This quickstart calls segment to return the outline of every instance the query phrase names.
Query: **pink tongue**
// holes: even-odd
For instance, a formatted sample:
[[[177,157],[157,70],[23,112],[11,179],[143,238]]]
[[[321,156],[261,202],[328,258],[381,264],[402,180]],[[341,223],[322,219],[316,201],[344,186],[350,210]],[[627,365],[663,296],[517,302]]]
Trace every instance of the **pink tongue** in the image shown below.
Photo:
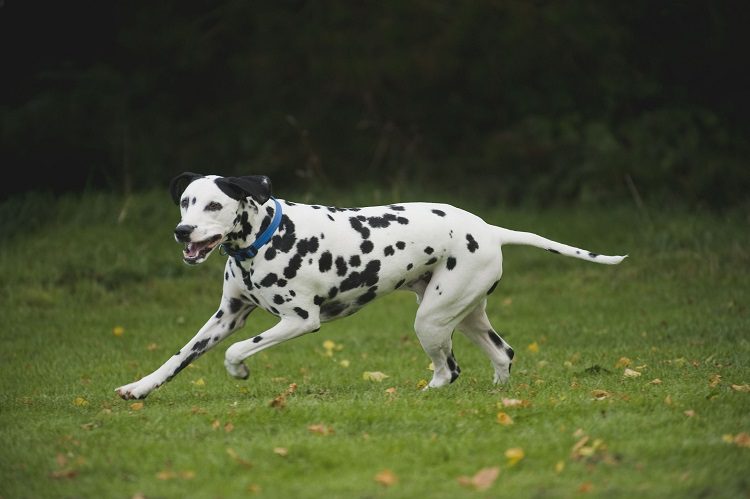
[[[193,258],[193,257],[197,257],[199,255],[200,251],[205,245],[196,243],[191,243],[187,246],[186,255],[187,256]]]

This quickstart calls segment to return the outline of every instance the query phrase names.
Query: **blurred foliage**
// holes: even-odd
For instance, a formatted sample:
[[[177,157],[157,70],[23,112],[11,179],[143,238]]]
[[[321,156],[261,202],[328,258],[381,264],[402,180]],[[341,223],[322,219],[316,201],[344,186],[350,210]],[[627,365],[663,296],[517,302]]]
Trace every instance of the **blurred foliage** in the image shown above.
[[[168,178],[183,170],[223,174],[266,173],[284,189],[345,188],[365,181],[387,189],[414,183],[507,204],[601,203],[631,199],[722,208],[746,202],[750,186],[748,77],[745,73],[750,4],[739,2],[603,2],[489,1],[247,2],[243,0],[134,2],[59,2],[46,5],[8,0],[0,8],[2,45],[15,72],[7,72],[2,84],[0,148],[3,163],[20,171],[25,180],[3,188],[3,194],[24,189],[78,190],[93,187],[124,191],[165,185]]]

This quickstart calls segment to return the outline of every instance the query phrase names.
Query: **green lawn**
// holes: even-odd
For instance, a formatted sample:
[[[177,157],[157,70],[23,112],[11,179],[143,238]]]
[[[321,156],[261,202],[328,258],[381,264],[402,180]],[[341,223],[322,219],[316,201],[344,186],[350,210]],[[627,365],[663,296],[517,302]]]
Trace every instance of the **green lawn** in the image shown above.
[[[610,267],[569,259],[526,247],[505,247],[505,277],[487,304],[491,321],[517,351],[510,385],[493,387],[491,366],[481,352],[457,332],[453,346],[463,374],[449,387],[422,393],[417,384],[430,378],[429,362],[411,330],[417,303],[410,293],[396,293],[375,302],[352,317],[324,325],[320,331],[270,349],[248,360],[252,377],[243,383],[225,375],[222,354],[231,343],[270,328],[275,318],[259,310],[245,328],[139,404],[117,398],[113,389],[150,372],[187,341],[219,305],[223,262],[218,253],[200,267],[186,267],[170,234],[179,214],[164,192],[132,197],[120,222],[123,201],[115,196],[16,200],[1,205],[0,292],[2,383],[0,396],[0,497],[278,497],[282,498],[447,497],[747,497],[750,493],[750,353],[750,217],[745,211],[723,214],[651,212],[651,220],[630,208],[591,210],[509,210],[456,202],[498,225],[534,232],[597,252],[631,255],[621,266]],[[466,481],[485,468],[500,470],[482,491]],[[328,204],[373,203],[364,197],[319,199]],[[365,371],[379,371],[389,376],[380,382],[362,379]],[[280,404],[270,404],[294,382],[298,388]],[[524,458],[515,461],[505,455],[509,449],[521,449]],[[522,401],[505,408],[503,399]]]

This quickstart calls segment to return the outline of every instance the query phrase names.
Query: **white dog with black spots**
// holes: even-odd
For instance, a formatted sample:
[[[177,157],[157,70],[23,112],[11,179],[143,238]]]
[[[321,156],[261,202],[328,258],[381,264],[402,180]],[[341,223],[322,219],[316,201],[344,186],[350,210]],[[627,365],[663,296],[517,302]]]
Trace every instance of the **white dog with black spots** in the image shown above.
[[[184,244],[183,260],[192,265],[201,263],[220,246],[227,255],[220,308],[185,346],[151,374],[115,390],[123,399],[141,399],[179,373],[188,364],[245,325],[248,315],[258,307],[280,318],[275,326],[249,339],[235,343],[226,350],[225,367],[232,377],[246,379],[249,373],[244,360],[265,349],[304,334],[319,330],[321,323],[349,316],[380,296],[399,290],[415,292],[419,304],[414,325],[417,337],[435,367],[428,389],[453,383],[461,372],[452,350],[452,333],[458,328],[488,356],[494,370],[494,384],[507,382],[515,352],[491,325],[485,311],[487,296],[494,290],[502,275],[502,245],[531,245],[559,254],[602,264],[619,264],[626,256],[604,256],[563,244],[530,233],[513,231],[488,224],[476,215],[446,204],[416,202],[357,208],[341,208],[295,203],[272,198],[270,180],[264,176],[223,177],[185,172],[175,177],[169,186],[174,201],[180,206],[181,220],[174,232],[177,241]]]

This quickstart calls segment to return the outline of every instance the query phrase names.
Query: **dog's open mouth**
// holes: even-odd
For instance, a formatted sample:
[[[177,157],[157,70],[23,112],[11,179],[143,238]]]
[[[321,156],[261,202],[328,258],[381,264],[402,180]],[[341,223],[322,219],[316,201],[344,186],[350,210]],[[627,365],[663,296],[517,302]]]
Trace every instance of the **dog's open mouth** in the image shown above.
[[[197,242],[190,242],[185,245],[183,252],[183,258],[186,263],[190,264],[194,264],[205,259],[208,254],[216,247],[222,238],[221,234],[217,234],[205,240]]]

